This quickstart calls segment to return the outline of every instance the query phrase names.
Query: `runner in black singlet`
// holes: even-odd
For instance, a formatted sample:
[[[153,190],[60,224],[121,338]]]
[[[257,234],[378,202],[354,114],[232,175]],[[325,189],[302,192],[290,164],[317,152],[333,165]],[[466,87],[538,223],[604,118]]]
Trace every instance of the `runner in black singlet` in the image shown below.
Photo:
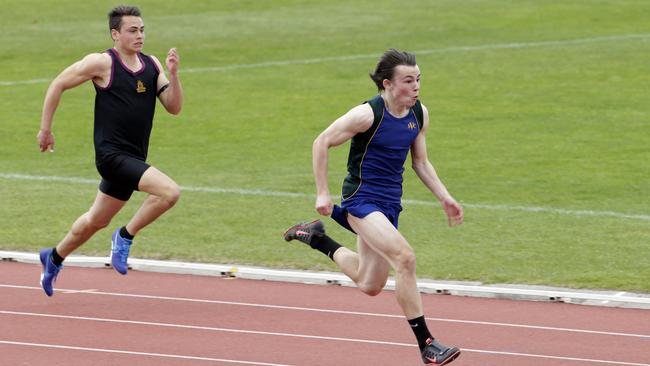
[[[126,225],[116,229],[111,236],[111,264],[121,274],[127,274],[127,260],[133,237],[143,228],[176,204],[180,194],[179,186],[164,173],[146,163],[150,135],[157,98],[170,114],[179,114],[183,100],[182,88],[178,75],[179,57],[175,47],[169,50],[165,62],[170,77],[165,76],[158,58],[141,53],[144,42],[144,26],[139,9],[132,6],[117,6],[108,13],[110,33],[115,46],[103,53],[90,54],[67,68],[53,80],[49,87],[45,98],[40,130],[37,137],[41,152],[54,150],[54,138],[52,132],[53,117],[63,92],[92,79],[96,90],[94,136],[96,166],[102,178],[96,198],[90,209],[76,220],[68,233],[55,247],[41,250],[40,259],[42,264],[41,285],[48,296],[53,296],[53,283],[63,266],[63,260],[99,230],[105,228],[126,203],[135,189],[149,194],[133,218]]]
[[[111,57],[112,66],[111,77],[107,86],[103,87],[94,82],[96,93],[94,119],[94,141],[96,156],[96,166],[103,179],[100,185],[100,190],[108,195],[125,201],[129,199],[133,190],[137,190],[140,179],[149,166],[145,162],[146,160],[156,101],[157,82],[160,73],[158,67],[150,56],[139,53],[137,55],[141,65],[141,69],[133,71],[124,64],[118,52],[114,49],[110,49],[105,52]]]

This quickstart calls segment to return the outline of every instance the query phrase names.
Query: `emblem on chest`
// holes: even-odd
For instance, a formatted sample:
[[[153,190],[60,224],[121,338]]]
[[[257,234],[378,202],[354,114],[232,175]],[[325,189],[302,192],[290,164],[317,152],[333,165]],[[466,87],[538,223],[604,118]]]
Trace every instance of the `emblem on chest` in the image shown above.
[[[144,84],[141,80],[137,80],[136,87],[136,92],[138,93],[142,93],[146,92],[146,88]]]

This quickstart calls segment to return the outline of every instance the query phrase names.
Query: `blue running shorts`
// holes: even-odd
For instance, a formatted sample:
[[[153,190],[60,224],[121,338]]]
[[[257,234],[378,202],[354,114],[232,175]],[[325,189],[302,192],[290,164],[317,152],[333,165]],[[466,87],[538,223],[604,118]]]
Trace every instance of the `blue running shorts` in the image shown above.
[[[363,218],[373,212],[381,212],[393,225],[397,230],[399,215],[402,210],[401,204],[374,201],[363,199],[358,199],[356,200],[347,200],[342,202],[340,206],[334,205],[331,218],[343,227],[354,233],[354,231],[349,224],[347,217],[350,214],[358,218]]]

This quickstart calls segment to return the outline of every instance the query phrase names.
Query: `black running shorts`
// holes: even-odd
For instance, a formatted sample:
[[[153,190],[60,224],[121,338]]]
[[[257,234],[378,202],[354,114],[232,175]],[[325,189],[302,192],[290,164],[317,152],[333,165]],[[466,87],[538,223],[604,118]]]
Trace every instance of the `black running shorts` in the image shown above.
[[[96,165],[98,171],[102,178],[99,187],[100,191],[110,196],[123,201],[128,201],[134,191],[138,189],[138,185],[141,178],[150,165],[143,161],[133,157],[125,155],[115,155],[101,161]]]

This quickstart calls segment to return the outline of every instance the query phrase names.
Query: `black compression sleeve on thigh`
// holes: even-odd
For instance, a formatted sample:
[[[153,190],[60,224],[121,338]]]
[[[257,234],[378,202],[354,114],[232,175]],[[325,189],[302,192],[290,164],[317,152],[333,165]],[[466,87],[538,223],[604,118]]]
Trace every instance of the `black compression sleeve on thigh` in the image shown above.
[[[336,251],[342,246],[328,236],[324,234],[322,237],[314,239],[311,244],[312,248],[318,250],[329,257],[333,261],[333,256]]]

